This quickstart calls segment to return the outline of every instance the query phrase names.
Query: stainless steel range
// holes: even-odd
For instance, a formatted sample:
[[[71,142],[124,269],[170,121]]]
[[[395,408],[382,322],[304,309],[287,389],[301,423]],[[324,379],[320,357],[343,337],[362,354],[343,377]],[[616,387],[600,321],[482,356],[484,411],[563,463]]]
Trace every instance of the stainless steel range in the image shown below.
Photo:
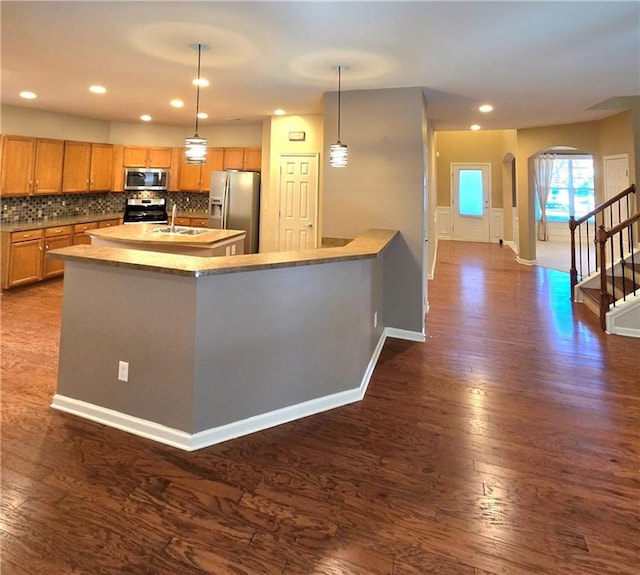
[[[124,224],[144,223],[149,223],[168,224],[168,216],[166,208],[166,198],[133,198],[127,199],[123,221]]]

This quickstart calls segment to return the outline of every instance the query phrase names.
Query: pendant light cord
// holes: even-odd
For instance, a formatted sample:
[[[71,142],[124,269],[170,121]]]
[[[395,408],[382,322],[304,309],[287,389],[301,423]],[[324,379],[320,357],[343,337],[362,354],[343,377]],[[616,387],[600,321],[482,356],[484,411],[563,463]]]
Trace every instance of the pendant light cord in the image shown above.
[[[198,43],[198,61],[197,72],[196,95],[196,105],[195,128],[195,134],[198,135],[199,103],[200,80],[201,62],[201,49],[202,45]]]
[[[337,140],[340,144],[340,136],[341,114],[341,66],[338,66],[338,112],[337,117],[338,121],[337,132]]]

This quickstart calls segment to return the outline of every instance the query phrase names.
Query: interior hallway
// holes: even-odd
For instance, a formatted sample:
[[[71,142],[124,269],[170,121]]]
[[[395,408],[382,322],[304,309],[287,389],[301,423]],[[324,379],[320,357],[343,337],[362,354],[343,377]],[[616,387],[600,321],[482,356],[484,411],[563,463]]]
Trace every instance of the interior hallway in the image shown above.
[[[428,341],[424,344],[388,339],[364,401],[190,454],[48,408],[55,387],[62,281],[48,282],[2,295],[2,477],[1,572],[16,575],[116,574],[155,575],[251,574],[306,575],[637,575],[640,550],[640,389],[637,366],[638,340],[603,335],[595,316],[568,301],[568,274],[539,267],[520,266],[507,246],[442,241],[439,245],[435,279],[429,283]]]

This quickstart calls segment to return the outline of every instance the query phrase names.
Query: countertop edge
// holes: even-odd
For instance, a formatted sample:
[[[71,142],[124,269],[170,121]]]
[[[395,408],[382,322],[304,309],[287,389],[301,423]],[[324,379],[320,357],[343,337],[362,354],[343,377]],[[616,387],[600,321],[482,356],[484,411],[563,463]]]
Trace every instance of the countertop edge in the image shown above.
[[[286,252],[275,252],[229,256],[205,257],[172,254],[120,248],[78,245],[50,251],[47,255],[51,258],[72,261],[80,261],[110,266],[150,271],[197,278],[223,274],[303,266],[373,258],[377,257],[400,232],[396,230],[372,229],[357,237],[345,246]]]

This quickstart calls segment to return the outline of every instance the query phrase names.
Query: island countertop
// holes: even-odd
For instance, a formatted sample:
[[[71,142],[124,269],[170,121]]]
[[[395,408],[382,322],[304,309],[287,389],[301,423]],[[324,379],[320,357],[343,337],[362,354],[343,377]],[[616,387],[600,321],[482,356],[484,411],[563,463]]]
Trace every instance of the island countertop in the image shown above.
[[[357,237],[344,246],[293,251],[238,255],[229,257],[203,257],[166,253],[149,252],[136,249],[82,245],[77,245],[48,252],[48,257],[72,261],[82,261],[110,266],[138,269],[194,277],[203,277],[213,275],[278,268],[293,267],[377,257],[399,232],[395,230],[379,229],[372,229]]]
[[[129,225],[122,225],[86,231],[89,236],[112,242],[120,242],[124,244],[163,244],[197,246],[206,247],[227,240],[238,237],[246,233],[242,230],[231,230],[211,229],[193,235],[176,233],[168,234],[159,231],[170,226],[162,224],[133,224]],[[185,229],[177,225],[175,229]]]

